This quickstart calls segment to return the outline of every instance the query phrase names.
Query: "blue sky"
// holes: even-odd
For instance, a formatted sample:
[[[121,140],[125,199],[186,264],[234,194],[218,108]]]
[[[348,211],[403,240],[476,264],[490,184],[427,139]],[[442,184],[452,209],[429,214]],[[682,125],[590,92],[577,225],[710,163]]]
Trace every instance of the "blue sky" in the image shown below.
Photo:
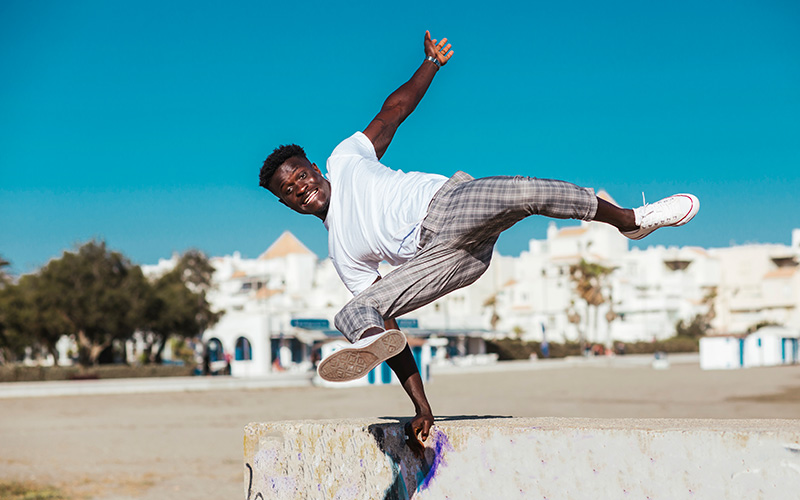
[[[321,167],[336,143],[370,123],[385,98],[421,64],[423,31],[450,38],[455,53],[413,115],[402,125],[383,161],[393,168],[450,174],[462,169],[476,176],[518,174],[562,179],[608,191],[623,206],[639,205],[643,190],[650,202],[675,192],[695,192],[703,207],[695,220],[684,228],[661,230],[636,245],[694,245],[716,247],[753,242],[789,243],[791,229],[800,226],[800,4],[794,0],[497,2],[389,3],[191,2],[24,1],[4,0],[0,5],[0,251],[15,273],[30,272],[75,245],[98,237],[142,265],[194,247],[216,256],[237,251],[254,258],[287,228],[321,256],[326,256],[326,231],[317,219],[291,213],[258,185],[258,171],[265,156],[278,144],[298,142]],[[531,238],[544,238],[547,220],[533,217],[508,231],[497,245],[502,254],[517,255]]]

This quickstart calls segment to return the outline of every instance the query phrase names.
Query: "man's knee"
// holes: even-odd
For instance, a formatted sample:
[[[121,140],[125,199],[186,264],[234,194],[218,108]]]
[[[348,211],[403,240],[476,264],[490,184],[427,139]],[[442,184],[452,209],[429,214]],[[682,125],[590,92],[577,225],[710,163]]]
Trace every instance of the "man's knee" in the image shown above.
[[[369,300],[362,296],[357,296],[350,301],[334,316],[334,326],[341,332],[350,338],[354,333],[358,333],[371,326],[382,326],[383,320],[375,305]]]
[[[335,315],[334,320],[334,324],[335,328],[346,335],[351,328],[351,322],[348,321],[347,318],[353,316],[347,312],[346,309],[350,304],[350,302]]]
[[[497,237],[493,237],[485,241],[479,246],[470,252],[470,258],[464,260],[465,266],[469,271],[465,273],[467,276],[467,281],[461,286],[468,286],[476,281],[487,271],[490,266]]]
[[[470,273],[466,275],[464,280],[459,284],[459,289],[470,285],[477,281],[481,276],[485,273],[489,266],[489,262],[477,261],[471,264],[470,269],[471,267]]]

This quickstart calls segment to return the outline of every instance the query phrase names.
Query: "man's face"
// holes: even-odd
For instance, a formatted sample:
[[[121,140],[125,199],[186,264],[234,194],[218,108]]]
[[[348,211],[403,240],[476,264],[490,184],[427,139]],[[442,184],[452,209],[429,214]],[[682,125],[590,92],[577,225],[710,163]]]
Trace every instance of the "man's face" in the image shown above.
[[[288,159],[278,168],[270,181],[270,191],[274,194],[287,206],[298,213],[315,215],[323,220],[326,216],[330,200],[330,183],[322,175],[318,167],[302,157],[293,157]]]

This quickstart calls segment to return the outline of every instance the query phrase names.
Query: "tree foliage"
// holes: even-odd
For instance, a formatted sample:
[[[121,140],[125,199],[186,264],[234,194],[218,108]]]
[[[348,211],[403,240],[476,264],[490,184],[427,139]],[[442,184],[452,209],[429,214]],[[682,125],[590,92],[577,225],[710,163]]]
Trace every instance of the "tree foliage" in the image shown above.
[[[140,325],[149,290],[148,285],[139,266],[134,265],[120,253],[108,250],[104,242],[90,241],[82,246],[75,252],[65,252],[60,259],[51,260],[39,273],[37,288],[41,307],[52,312],[51,318],[66,321],[77,338],[79,361],[83,366],[96,365],[100,353],[116,339],[128,339]]]
[[[218,321],[222,314],[211,310],[206,295],[211,286],[213,268],[201,251],[191,250],[182,255],[173,269],[154,280],[151,285],[151,291],[146,308],[143,328],[145,332],[145,362],[161,362],[164,349],[170,336],[177,336],[181,338],[193,337],[198,335]]]
[[[211,286],[213,268],[202,252],[191,250],[182,255],[175,268],[151,282],[146,279],[138,265],[134,265],[120,253],[107,249],[105,242],[90,241],[72,252],[65,252],[60,258],[52,260],[35,274],[25,275],[15,285],[2,269],[9,264],[0,258],[0,353],[5,360],[20,359],[26,347],[43,347],[57,359],[56,343],[64,335],[74,336],[78,346],[78,358],[82,366],[96,365],[101,353],[116,340],[129,340],[136,331],[144,332],[147,342],[147,361],[159,362],[169,336],[195,337],[218,321],[222,314],[212,311],[205,295]]]
[[[8,324],[15,337],[14,353],[18,358],[26,347],[44,348],[58,361],[58,355],[56,345],[61,336],[73,333],[72,325],[62,313],[51,305],[52,294],[46,292],[42,286],[40,275],[27,275],[22,277],[9,294]]]
[[[706,320],[703,314],[697,314],[689,321],[679,320],[676,325],[676,336],[688,338],[697,339],[705,335],[710,330],[710,325]]]
[[[606,286],[607,277],[613,272],[613,268],[594,263],[582,259],[579,263],[570,266],[569,273],[570,277],[574,284],[576,295],[586,303],[587,311],[593,307],[595,315],[595,328],[597,328],[597,311],[599,306],[605,303],[608,299],[603,295],[603,290]],[[585,335],[579,326],[580,316],[573,308],[568,313],[569,321],[578,327],[580,338],[580,343],[582,346],[586,343]]]
[[[708,334],[713,330],[711,322],[716,317],[715,306],[715,300],[717,296],[717,292],[716,287],[711,287],[702,300],[702,304],[706,307],[706,313],[697,314],[689,321],[679,320],[676,325],[676,336],[683,338],[697,339]]]
[[[579,297],[584,300],[587,304],[595,307],[601,305],[606,302],[606,297],[602,294],[605,283],[605,279],[614,269],[595,263],[591,263],[581,258],[581,261],[577,264],[570,266],[570,276],[575,285],[575,289]]]
[[[13,319],[12,315],[14,310],[15,302],[15,289],[10,277],[4,269],[11,264],[0,256],[0,362],[17,359],[24,350],[24,342],[12,327],[11,323]]]

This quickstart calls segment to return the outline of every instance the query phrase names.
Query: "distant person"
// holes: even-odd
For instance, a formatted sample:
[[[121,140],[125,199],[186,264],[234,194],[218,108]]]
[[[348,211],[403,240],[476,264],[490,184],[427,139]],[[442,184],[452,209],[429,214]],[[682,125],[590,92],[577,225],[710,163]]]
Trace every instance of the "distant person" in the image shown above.
[[[441,175],[393,170],[380,163],[397,129],[418,105],[439,69],[454,55],[446,38],[438,42],[426,31],[424,38],[425,59],[410,79],[388,97],[379,112],[362,132],[357,132],[339,144],[327,160],[327,178],[298,145],[279,146],[267,157],[260,172],[260,185],[273,193],[281,202],[296,212],[319,217],[329,232],[329,254],[339,275],[354,297],[336,316],[335,325],[353,345],[329,355],[317,366],[320,377],[331,382],[358,379],[386,360],[414,404],[416,415],[411,421],[412,433],[424,442],[434,420],[416,364],[395,319],[477,280],[487,270],[498,235],[525,217],[536,214],[554,218],[599,221],[615,226],[626,237],[639,240],[662,226],[681,226],[693,218],[700,206],[695,195],[678,194],[635,209],[623,209],[596,197],[593,190],[562,181],[522,177],[494,177],[475,179],[460,170],[449,179]],[[501,146],[485,162],[513,165],[521,160],[504,157]],[[378,274],[380,261],[400,266],[383,278]],[[435,128],[431,130],[431,141],[437,142]]]

